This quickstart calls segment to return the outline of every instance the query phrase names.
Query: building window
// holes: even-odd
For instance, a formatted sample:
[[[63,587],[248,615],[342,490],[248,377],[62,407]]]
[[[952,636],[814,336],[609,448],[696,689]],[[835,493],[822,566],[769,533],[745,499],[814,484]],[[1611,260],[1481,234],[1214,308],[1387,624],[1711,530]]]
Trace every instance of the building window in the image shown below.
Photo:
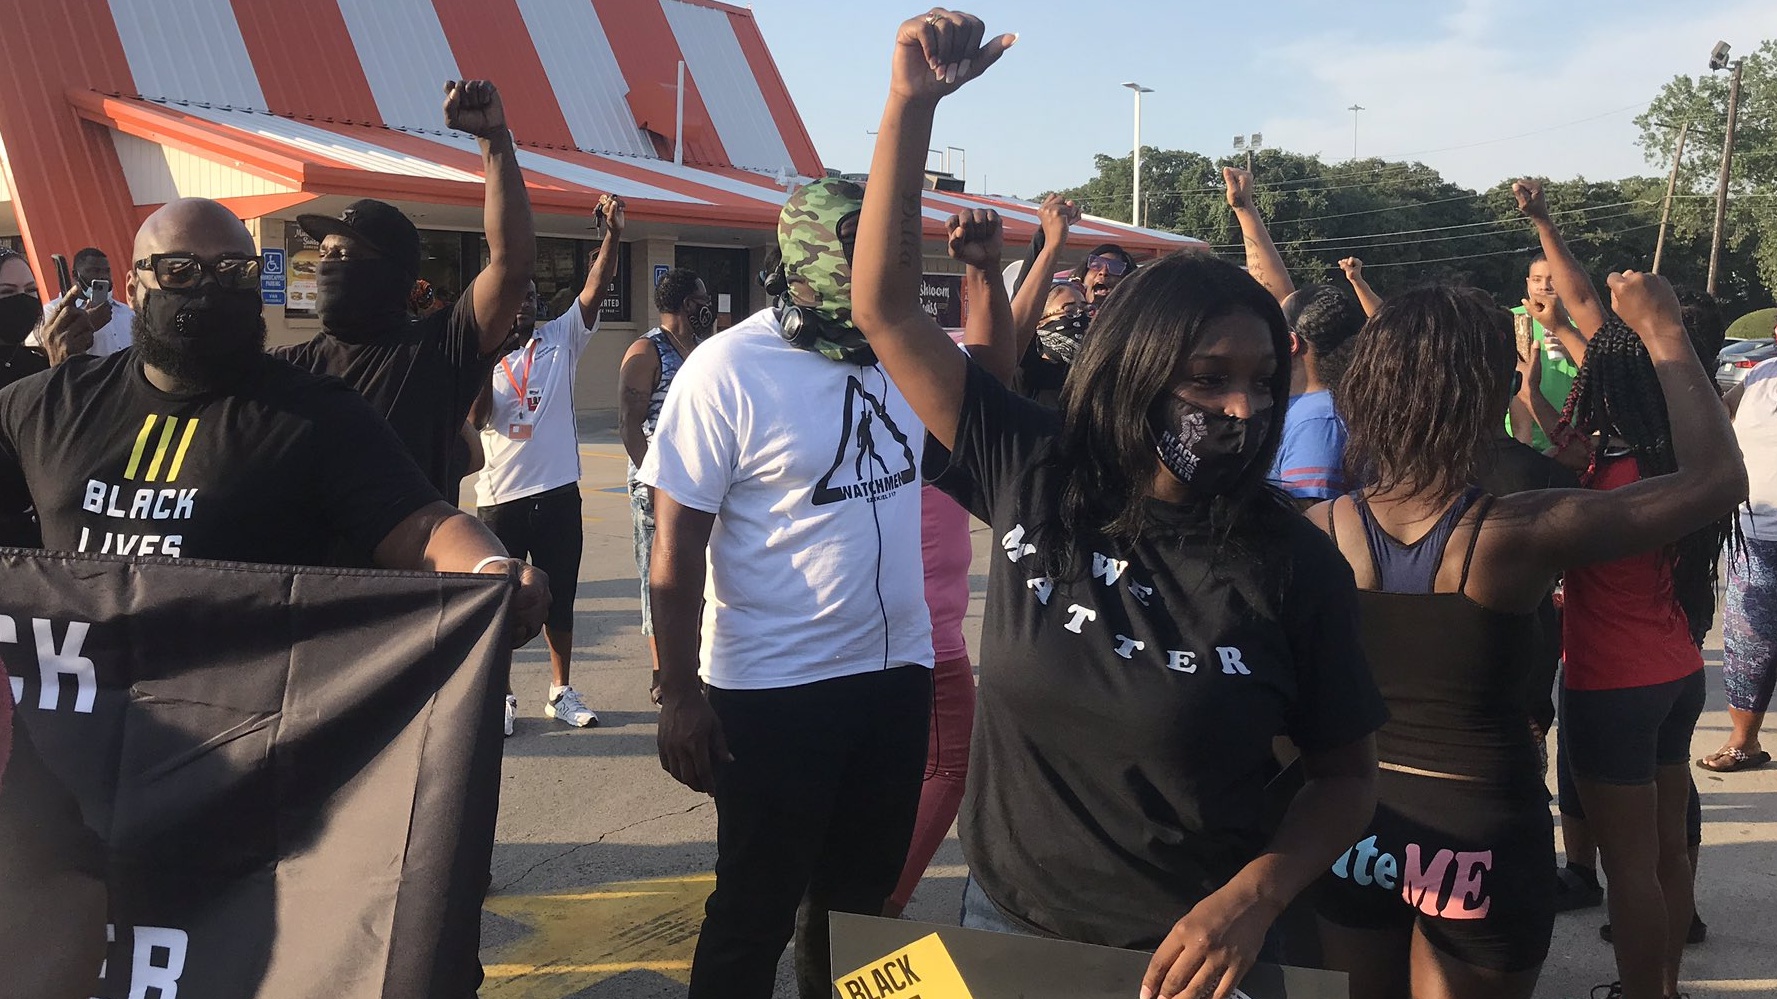
[[[537,237],[538,257],[534,278],[542,301],[540,320],[546,321],[560,316],[579,293],[598,251],[599,242],[555,237]],[[629,322],[631,317],[630,272],[630,243],[620,243],[618,266],[611,282],[606,288],[600,304],[600,319],[604,322]],[[490,258],[490,250],[485,238],[477,236],[479,268],[485,268]]]

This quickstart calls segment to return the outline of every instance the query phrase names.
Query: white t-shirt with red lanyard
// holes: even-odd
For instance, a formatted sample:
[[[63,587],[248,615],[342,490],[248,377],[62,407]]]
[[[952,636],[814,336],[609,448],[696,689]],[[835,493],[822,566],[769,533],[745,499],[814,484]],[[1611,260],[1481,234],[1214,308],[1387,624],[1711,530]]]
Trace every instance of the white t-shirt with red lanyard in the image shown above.
[[[480,433],[486,461],[476,480],[476,505],[484,507],[507,503],[579,481],[580,469],[574,402],[574,376],[580,358],[598,324],[587,327],[577,301],[561,316],[536,327],[530,342],[501,358],[492,371],[492,399],[487,428]]]

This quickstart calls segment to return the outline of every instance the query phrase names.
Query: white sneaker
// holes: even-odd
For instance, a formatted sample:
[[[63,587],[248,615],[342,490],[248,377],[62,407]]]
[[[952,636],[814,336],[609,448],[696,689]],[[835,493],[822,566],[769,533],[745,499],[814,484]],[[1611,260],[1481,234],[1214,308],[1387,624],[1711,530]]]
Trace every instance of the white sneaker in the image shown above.
[[[548,717],[556,718],[576,727],[597,726],[599,719],[595,712],[588,708],[577,691],[572,686],[551,686],[544,710]]]
[[[504,702],[503,735],[510,738],[514,733],[515,723],[517,712],[517,698],[512,694],[506,694]]]

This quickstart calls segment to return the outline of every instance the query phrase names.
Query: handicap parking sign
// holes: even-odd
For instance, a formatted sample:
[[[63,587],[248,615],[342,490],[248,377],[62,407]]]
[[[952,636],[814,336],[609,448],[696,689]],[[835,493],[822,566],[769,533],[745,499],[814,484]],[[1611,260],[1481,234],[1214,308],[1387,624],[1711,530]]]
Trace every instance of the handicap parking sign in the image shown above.
[[[262,266],[260,278],[260,291],[263,305],[286,305],[286,296],[285,251],[281,249],[268,249],[262,253]]]

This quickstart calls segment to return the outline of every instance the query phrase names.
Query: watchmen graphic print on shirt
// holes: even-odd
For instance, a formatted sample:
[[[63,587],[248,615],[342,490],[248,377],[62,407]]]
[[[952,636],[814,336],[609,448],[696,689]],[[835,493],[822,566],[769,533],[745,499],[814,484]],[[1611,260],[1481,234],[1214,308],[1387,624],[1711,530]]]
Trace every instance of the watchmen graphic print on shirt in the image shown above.
[[[916,480],[917,470],[912,444],[890,415],[882,400],[871,394],[857,376],[849,375],[846,381],[841,439],[833,465],[816,485],[811,503],[821,506],[849,499],[865,499],[873,502]]]

